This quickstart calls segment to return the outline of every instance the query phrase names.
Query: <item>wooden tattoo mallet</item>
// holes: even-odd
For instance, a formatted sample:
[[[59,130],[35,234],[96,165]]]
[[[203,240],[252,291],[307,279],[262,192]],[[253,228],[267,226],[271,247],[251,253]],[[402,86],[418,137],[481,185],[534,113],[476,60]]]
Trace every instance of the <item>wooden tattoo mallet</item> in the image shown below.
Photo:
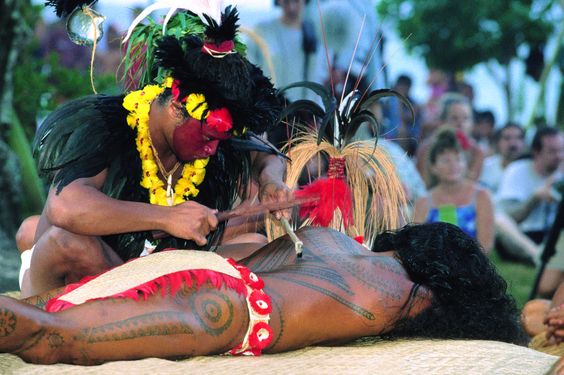
[[[316,202],[319,198],[316,196],[309,196],[311,197],[297,198],[282,202],[273,202],[261,203],[257,205],[243,208],[239,207],[232,210],[218,212],[216,215],[219,222],[221,222],[238,217],[247,217],[261,214],[265,214],[289,208],[306,203]],[[281,222],[285,230],[294,243],[296,252],[299,258],[301,257],[303,246],[303,242],[297,237],[286,218],[281,218]],[[170,236],[169,234],[163,231],[153,231],[153,239],[161,239]]]

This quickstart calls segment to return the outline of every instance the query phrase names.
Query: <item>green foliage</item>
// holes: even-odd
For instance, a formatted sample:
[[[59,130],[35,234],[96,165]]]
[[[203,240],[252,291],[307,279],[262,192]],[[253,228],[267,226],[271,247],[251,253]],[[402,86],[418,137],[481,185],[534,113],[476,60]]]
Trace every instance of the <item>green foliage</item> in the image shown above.
[[[462,71],[470,68],[479,63],[494,59],[503,65],[508,64],[511,59],[518,56],[518,49],[525,44],[530,46],[543,45],[554,29],[554,22],[550,19],[551,9],[558,0],[476,0],[472,1],[428,0],[380,0],[378,11],[383,20],[391,21],[396,24],[400,34],[406,41],[407,48],[422,55],[430,67],[437,68],[450,72]]]
[[[160,82],[165,78],[166,72],[160,71],[156,72],[153,66],[154,62],[154,50],[156,47],[156,41],[163,36],[162,29],[162,24],[149,17],[147,17],[148,23],[137,25],[128,41],[125,56],[123,81],[130,87],[132,82],[134,86],[127,89],[136,89],[155,82]],[[177,12],[168,22],[166,28],[165,35],[170,36],[181,37],[187,34],[193,34],[203,39],[205,27],[200,18],[192,14],[185,12]],[[246,48],[244,44],[236,37],[235,44],[235,50],[241,54],[245,54]]]
[[[2,191],[3,198],[0,202],[0,232],[12,236],[16,233],[18,216],[13,214],[18,211],[18,207],[23,198],[20,193],[22,183],[20,173],[20,168],[18,164],[18,159],[16,155],[4,141],[0,140],[0,191]]]
[[[29,139],[33,138],[37,118],[55,109],[62,101],[75,98],[93,93],[91,85],[89,73],[82,70],[66,68],[59,61],[59,57],[56,53],[52,53],[43,59],[34,58],[34,52],[38,50],[36,40],[25,48],[20,57],[20,62],[14,71],[14,107]],[[95,75],[95,85],[98,92],[110,93],[117,88],[114,75]]]

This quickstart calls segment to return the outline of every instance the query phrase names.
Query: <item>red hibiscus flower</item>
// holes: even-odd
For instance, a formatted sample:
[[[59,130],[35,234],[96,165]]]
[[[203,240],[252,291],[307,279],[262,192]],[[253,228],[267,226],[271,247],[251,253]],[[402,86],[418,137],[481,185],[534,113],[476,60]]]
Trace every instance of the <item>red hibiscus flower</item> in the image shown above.
[[[180,91],[178,85],[179,87],[180,81],[178,80],[174,80],[172,84],[171,89],[173,97],[176,101],[180,101],[179,97],[180,95]],[[181,101],[184,102],[185,100]]]
[[[225,132],[229,131],[232,127],[233,120],[229,112],[226,108],[221,108],[216,110],[210,111],[206,120],[209,126],[219,132]]]
[[[273,336],[273,332],[271,328],[267,323],[263,322],[259,322],[255,324],[249,337],[249,343],[251,348],[255,349],[262,350],[268,346],[272,342]]]
[[[249,297],[249,301],[254,311],[262,315],[269,314],[272,310],[271,301],[268,295],[263,292],[259,290],[254,290]]]
[[[257,275],[252,272],[247,268],[242,266],[238,266],[240,267],[236,267],[239,271],[244,282],[253,289],[262,289],[264,286],[264,282]]]

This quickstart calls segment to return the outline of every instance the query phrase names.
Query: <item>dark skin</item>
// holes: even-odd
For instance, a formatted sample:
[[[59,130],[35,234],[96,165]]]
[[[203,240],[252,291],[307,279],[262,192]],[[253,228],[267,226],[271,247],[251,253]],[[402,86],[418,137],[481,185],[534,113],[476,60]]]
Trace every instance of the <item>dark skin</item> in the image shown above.
[[[102,240],[101,236],[122,233],[156,230],[165,232],[176,237],[194,241],[201,246],[207,243],[206,236],[217,228],[218,223],[216,211],[195,202],[189,201],[170,207],[153,205],[146,203],[115,200],[101,192],[107,177],[107,169],[90,178],[80,178],[70,183],[57,195],[54,186],[50,189],[46,204],[36,226],[27,231],[22,231],[21,242],[36,244],[31,265],[22,285],[22,296],[26,297],[44,292],[78,280],[86,275],[94,275],[124,262],[111,247]],[[176,129],[186,124],[187,119],[181,110],[181,104],[169,98],[166,102],[152,101],[149,117],[149,128],[153,144],[165,169],[170,170],[180,160],[173,146],[173,134]],[[285,173],[285,162],[277,156],[253,152],[251,156],[253,161],[252,169],[254,182],[260,187],[259,199],[264,202],[289,200],[291,193],[282,180]],[[194,141],[182,150],[198,157],[207,157],[216,153],[218,141],[225,139],[225,134],[216,134],[208,128],[196,125],[189,138]],[[231,243],[255,241],[248,236],[241,239],[223,237]],[[172,179],[173,187],[182,175],[182,168],[178,168]],[[161,180],[167,181],[159,172],[158,176]]]
[[[0,324],[0,351],[14,353],[30,363],[56,363],[95,364],[107,361],[137,359],[149,357],[176,358],[223,353],[240,343],[248,326],[248,312],[244,298],[231,290],[203,286],[198,290],[185,286],[174,296],[167,294],[162,298],[160,292],[144,301],[121,299],[88,302],[61,312],[51,314],[29,304],[6,297],[0,297],[0,311],[4,317]],[[286,236],[276,240],[241,261],[257,273],[265,282],[265,291],[271,298],[273,307],[270,323],[274,333],[273,340],[264,352],[275,353],[317,344],[332,345],[342,343],[364,336],[377,335],[390,331],[399,319],[417,314],[429,305],[431,294],[421,286],[413,299],[408,298],[413,285],[399,262],[393,257],[393,253],[372,253],[348,237],[328,229],[308,228],[297,233],[304,243],[303,257],[298,259],[294,251],[294,245]],[[205,307],[211,304],[217,307],[213,315]],[[39,302],[30,298],[29,303]]]

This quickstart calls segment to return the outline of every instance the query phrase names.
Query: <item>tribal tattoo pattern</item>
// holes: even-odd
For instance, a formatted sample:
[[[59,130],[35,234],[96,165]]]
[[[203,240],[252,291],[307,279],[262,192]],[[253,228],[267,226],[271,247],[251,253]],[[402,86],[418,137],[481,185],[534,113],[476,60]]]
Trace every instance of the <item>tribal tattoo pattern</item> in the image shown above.
[[[17,318],[13,311],[6,309],[0,309],[0,337],[6,337],[11,335],[15,331],[17,322]]]
[[[213,336],[218,336],[225,332],[231,325],[233,321],[234,307],[230,297],[219,291],[211,291],[204,293],[198,293],[192,294],[189,300],[192,310],[196,318],[205,332]]]
[[[193,329],[185,320],[185,313],[175,312],[163,311],[144,314],[119,321],[105,324],[95,327],[84,329],[74,339],[80,341],[84,341],[88,343],[107,342],[126,340],[149,336],[159,336],[181,334],[193,334]]]
[[[277,245],[268,247],[248,265],[256,272],[266,272],[267,277],[280,279],[322,294],[334,300],[350,309],[360,316],[370,321],[376,320],[374,314],[365,308],[355,303],[353,290],[351,282],[357,282],[393,303],[401,305],[403,292],[402,288],[383,275],[395,274],[402,277],[405,273],[400,264],[394,258],[378,257],[362,249],[351,239],[336,232],[325,232],[323,236],[316,235],[315,229],[298,230],[298,235],[304,243],[303,256],[297,261],[293,249],[282,241],[277,241]],[[376,261],[372,262],[365,257],[373,257]],[[268,270],[280,270],[283,272],[268,272]],[[367,261],[358,262],[361,257]]]

